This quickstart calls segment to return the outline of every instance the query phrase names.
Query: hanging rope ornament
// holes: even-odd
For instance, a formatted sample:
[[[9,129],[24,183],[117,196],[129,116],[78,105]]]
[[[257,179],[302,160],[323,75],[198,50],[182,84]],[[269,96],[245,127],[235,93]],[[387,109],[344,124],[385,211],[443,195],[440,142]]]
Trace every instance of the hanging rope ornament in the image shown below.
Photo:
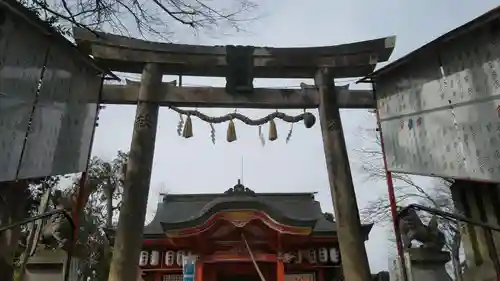
[[[265,140],[264,136],[262,132],[262,126],[259,126],[258,128],[258,132],[259,138],[261,142],[262,146],[265,146]]]
[[[292,135],[293,129],[293,125],[295,124],[291,123],[291,127],[287,135],[286,139],[286,143],[288,143],[290,140]]]
[[[314,126],[316,119],[314,115],[310,113],[305,111],[305,108],[304,111],[302,115],[304,116],[304,123],[306,128],[312,128],[310,127]]]
[[[184,122],[183,116],[180,112],[179,114],[179,118],[180,118],[177,128],[177,133],[180,137],[182,134]]]
[[[185,138],[189,138],[193,136],[192,122],[191,117],[188,113],[184,126],[184,128],[182,136]]]
[[[184,129],[182,132],[182,137],[189,138],[193,136],[193,132],[191,116],[195,116],[204,121],[211,124],[211,134],[212,142],[215,143],[215,131],[213,124],[228,122],[227,141],[232,142],[237,140],[234,119],[237,119],[246,124],[252,126],[259,126],[259,137],[263,146],[265,143],[261,126],[269,122],[269,140],[273,141],[277,139],[278,135],[275,122],[275,119],[280,119],[291,124],[303,121],[306,128],[310,128],[315,125],[316,119],[312,113],[306,112],[296,116],[291,116],[277,111],[259,119],[252,119],[237,112],[231,113],[218,117],[211,117],[196,110],[183,110],[173,106],[170,106],[171,109],[180,114],[180,120],[177,127],[178,134],[180,135],[182,126],[184,125]],[[287,142],[289,141],[292,129],[291,128],[287,138]],[[183,119],[183,115],[186,115],[186,120]]]
[[[270,120],[269,123],[269,134],[268,138],[270,141],[274,141],[278,138],[276,125],[274,121],[275,120]]]
[[[215,136],[215,129],[212,123],[209,123],[211,130],[211,139],[213,144],[215,144],[216,139]]]

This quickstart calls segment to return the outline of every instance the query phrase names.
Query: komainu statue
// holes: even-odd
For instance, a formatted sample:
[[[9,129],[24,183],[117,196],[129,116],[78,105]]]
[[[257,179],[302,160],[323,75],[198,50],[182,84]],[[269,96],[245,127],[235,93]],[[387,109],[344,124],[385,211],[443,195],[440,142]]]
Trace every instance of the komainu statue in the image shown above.
[[[63,213],[59,213],[51,216],[45,225],[42,230],[42,244],[63,249],[67,249],[70,245],[70,240],[72,233],[72,228],[71,224]],[[56,190],[52,197],[52,201],[54,205],[56,210],[64,210],[69,213],[71,212],[73,205],[74,200],[73,200],[72,196],[64,196],[60,190]]]
[[[422,243],[421,247],[434,250],[441,251],[445,244],[446,240],[444,233],[438,229],[438,221],[436,216],[433,216],[426,227],[414,209],[407,209],[401,213],[400,212],[399,225],[404,249],[411,248],[412,244],[411,243],[415,240]]]

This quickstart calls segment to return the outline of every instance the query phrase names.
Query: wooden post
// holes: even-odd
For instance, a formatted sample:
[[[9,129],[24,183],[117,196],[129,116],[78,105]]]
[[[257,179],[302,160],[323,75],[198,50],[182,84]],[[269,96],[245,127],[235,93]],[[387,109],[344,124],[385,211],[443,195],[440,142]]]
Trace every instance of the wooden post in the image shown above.
[[[142,243],[142,231],[144,226],[154,152],[159,108],[159,104],[146,101],[153,99],[162,80],[162,74],[159,65],[153,64],[146,64],[143,70],[132,139],[124,184],[123,203],[120,212],[109,276],[109,281],[136,281],[138,270],[138,260]]]
[[[356,198],[348,157],[341,121],[338,103],[335,90],[333,77],[331,71],[327,69],[321,69],[316,73],[315,82],[320,94],[319,113],[330,188],[334,209],[343,270],[345,280],[354,281],[367,281],[371,280],[371,276],[363,238]]]
[[[163,277],[162,279],[164,273],[161,271],[156,271],[154,274],[154,281],[162,281]]]
[[[318,268],[316,272],[317,276],[317,280],[320,281],[328,281],[326,280],[325,279],[325,268]]]
[[[284,262],[281,260],[277,260],[276,265],[276,280],[279,281],[284,281],[285,279],[285,273]]]
[[[197,261],[195,267],[195,281],[202,281],[204,280],[203,275],[204,277],[204,263],[201,261]]]

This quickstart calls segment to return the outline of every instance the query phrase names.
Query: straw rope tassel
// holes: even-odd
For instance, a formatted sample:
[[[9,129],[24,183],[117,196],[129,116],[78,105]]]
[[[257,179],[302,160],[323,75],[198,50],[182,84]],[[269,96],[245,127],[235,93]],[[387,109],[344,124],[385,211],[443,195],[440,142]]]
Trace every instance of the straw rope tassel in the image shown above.
[[[232,119],[229,122],[227,132],[227,141],[230,142],[236,141],[237,139],[235,128],[235,125]]]
[[[182,136],[185,138],[189,138],[193,136],[192,121],[190,115],[187,115],[187,117],[185,121],[184,128]]]
[[[269,139],[270,141],[274,141],[278,138],[276,125],[273,119],[269,123]]]

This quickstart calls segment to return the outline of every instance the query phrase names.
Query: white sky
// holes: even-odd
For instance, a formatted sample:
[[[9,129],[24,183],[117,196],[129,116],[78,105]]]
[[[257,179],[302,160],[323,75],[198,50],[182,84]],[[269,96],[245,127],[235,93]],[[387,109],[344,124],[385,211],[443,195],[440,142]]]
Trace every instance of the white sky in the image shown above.
[[[324,211],[332,212],[332,205],[327,177],[319,122],[311,129],[307,129],[301,124],[296,124],[289,144],[284,143],[290,125],[277,121],[279,139],[262,147],[259,140],[257,127],[250,127],[236,121],[237,141],[231,144],[225,141],[227,124],[216,126],[217,140],[216,146],[211,143],[209,126],[195,118],[193,123],[194,137],[186,140],[176,134],[178,115],[165,108],[161,110],[149,199],[148,218],[153,214],[160,191],[167,191],[173,193],[197,193],[222,192],[233,186],[241,175],[243,158],[243,183],[257,192],[299,192],[318,191],[317,199],[321,202]],[[390,60],[394,60],[442,34],[478,16],[500,4],[500,0],[425,0],[413,1],[391,0],[310,0],[262,1],[260,12],[262,16],[259,20],[245,26],[248,32],[217,38],[200,35],[196,37],[184,32],[172,39],[180,43],[215,45],[237,44],[246,45],[263,45],[282,47],[333,45],[393,35],[397,35],[396,48]],[[358,164],[364,160],[352,150],[368,146],[370,142],[360,137],[360,128],[372,128],[376,126],[374,118],[364,110],[346,110],[341,113],[357,195],[358,204],[360,209],[370,200],[386,193],[385,182],[376,183],[364,181]],[[109,106],[101,114],[93,149],[93,155],[108,158],[113,157],[118,149],[128,151],[130,144],[135,113],[135,106]],[[376,227],[371,231],[370,239],[366,244],[372,273],[387,269],[388,257],[387,231],[382,227]],[[224,79],[184,77],[184,85],[201,85],[224,86]],[[300,82],[312,82],[305,80],[281,80],[265,81],[257,80],[255,86],[298,86]],[[272,112],[263,110],[239,110],[249,116],[260,117]],[[222,115],[233,110],[218,109],[208,110],[201,110],[211,115]],[[264,126],[263,131],[266,137],[268,128]],[[286,111],[297,115],[298,111]]]

